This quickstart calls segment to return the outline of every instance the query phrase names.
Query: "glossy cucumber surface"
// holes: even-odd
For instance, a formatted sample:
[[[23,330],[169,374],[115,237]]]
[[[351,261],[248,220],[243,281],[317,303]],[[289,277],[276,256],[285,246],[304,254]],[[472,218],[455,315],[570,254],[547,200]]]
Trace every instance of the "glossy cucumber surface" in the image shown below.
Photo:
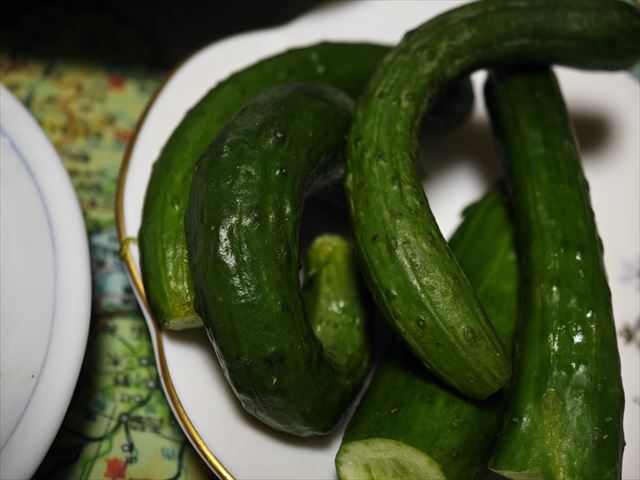
[[[484,470],[502,418],[505,396],[501,393],[482,401],[466,398],[440,382],[402,345],[398,344],[383,354],[380,365],[348,426],[336,459],[339,478],[345,480],[384,478],[382,465],[392,472],[387,478],[419,479],[426,478],[469,479]],[[518,268],[513,235],[513,226],[505,194],[500,187],[494,187],[483,199],[465,210],[463,222],[451,238],[449,245],[482,301],[500,338],[506,345],[510,346],[517,318]],[[376,455],[376,449],[384,445],[384,454]]]
[[[203,326],[193,306],[193,288],[188,265],[183,219],[190,187],[192,171],[196,161],[221,128],[241,106],[255,95],[272,86],[293,81],[310,82],[335,86],[354,96],[359,94],[372,72],[389,49],[381,45],[350,43],[324,43],[285,52],[263,60],[236,73],[213,88],[191,109],[172,134],[154,165],[146,193],[139,239],[142,275],[147,299],[154,317],[164,328],[175,330]],[[474,100],[470,80],[466,78],[454,84],[440,97],[424,122],[431,130],[446,131],[462,122],[470,113]]]
[[[465,5],[438,16],[406,35],[375,72],[359,100],[348,142],[346,187],[361,265],[376,301],[396,330],[425,365],[452,387],[473,398],[486,398],[505,384],[512,371],[505,350],[495,333],[474,290],[460,268],[437,226],[417,173],[417,134],[421,116],[450,82],[476,69],[489,66],[529,63],[557,63],[590,69],[619,69],[629,67],[640,59],[640,14],[634,6],[620,2],[593,0],[488,0]]]
[[[322,234],[314,239],[305,256],[305,278],[302,291],[306,312],[313,330],[323,347],[325,353],[342,375],[363,378],[370,366],[368,323],[367,325],[368,311],[366,288],[360,274],[352,244],[345,237],[335,234]]]
[[[352,100],[336,88],[321,85],[293,84],[276,87],[264,92],[245,105],[221,131],[196,164],[185,221],[190,265],[196,296],[196,308],[204,323],[226,377],[245,410],[275,429],[302,436],[326,433],[332,429],[348,407],[364,376],[369,355],[365,332],[360,323],[345,315],[343,333],[355,347],[347,362],[337,361],[338,356],[325,350],[309,319],[300,289],[298,233],[304,198],[315,186],[330,177],[342,163],[345,137],[351,120]],[[351,283],[343,281],[339,284],[346,288]]]
[[[505,161],[507,181],[512,192],[516,233],[522,276],[519,324],[515,338],[514,374],[504,423],[491,462],[491,468],[510,478],[580,479],[618,479],[621,474],[621,460],[624,443],[622,425],[624,398],[610,292],[603,262],[603,252],[590,202],[588,185],[583,173],[578,149],[560,89],[552,72],[546,68],[518,71],[499,71],[491,76],[486,88],[486,97],[498,149]]]
[[[164,328],[177,330],[201,325],[201,321],[194,309],[194,292],[188,265],[187,249],[184,228],[184,219],[193,169],[197,160],[221,129],[245,102],[269,87],[283,83],[297,81],[332,85],[354,95],[358,94],[389,47],[369,44],[345,43],[323,43],[308,47],[291,50],[261,61],[231,76],[213,88],[190,110],[168,140],[155,164],[147,187],[139,236],[142,275],[146,296],[154,317]]]

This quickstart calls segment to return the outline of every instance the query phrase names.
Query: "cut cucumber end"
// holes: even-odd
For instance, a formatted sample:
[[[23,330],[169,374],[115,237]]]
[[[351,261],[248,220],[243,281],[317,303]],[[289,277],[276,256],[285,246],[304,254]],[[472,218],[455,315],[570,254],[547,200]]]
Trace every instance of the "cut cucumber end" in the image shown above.
[[[536,472],[522,471],[516,471],[500,470],[490,467],[490,470],[509,479],[514,480],[542,480],[543,476]]]
[[[437,462],[423,452],[409,445],[393,440],[382,438],[371,438],[363,440],[350,442],[342,445],[336,457],[336,466],[339,480],[393,480],[397,479],[408,480],[440,480],[446,478]]]
[[[190,316],[177,317],[168,319],[163,322],[161,321],[163,330],[164,329],[177,331],[181,330],[204,327],[202,321],[200,317],[196,315]]]

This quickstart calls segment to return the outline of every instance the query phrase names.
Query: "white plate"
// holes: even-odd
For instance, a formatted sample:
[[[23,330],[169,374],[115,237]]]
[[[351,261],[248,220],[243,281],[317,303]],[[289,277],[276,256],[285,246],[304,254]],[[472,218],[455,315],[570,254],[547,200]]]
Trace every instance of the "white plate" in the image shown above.
[[[323,40],[395,43],[409,30],[436,14],[460,3],[441,1],[394,1],[332,2],[283,27],[236,36],[214,44],[198,52],[176,69],[156,96],[140,126],[121,176],[118,213],[121,238],[135,237],[138,231],[145,190],[153,163],[170,134],[190,107],[214,85],[232,73],[260,59],[296,46],[312,44]],[[196,333],[173,334],[159,331],[152,320],[138,291],[151,331],[166,392],[183,428],[205,460],[221,477],[249,479],[330,479],[335,477],[333,459],[339,445],[341,430],[323,439],[301,440],[274,434],[256,423],[241,410],[225,382],[209,344]],[[638,298],[640,289],[638,276],[640,219],[639,168],[640,97],[637,83],[626,73],[592,73],[556,69],[583,148],[583,158],[596,216],[605,247],[605,261],[610,279],[618,328],[635,323],[640,316]],[[440,140],[431,140],[427,146],[427,165],[431,165],[432,177],[426,184],[431,205],[445,235],[450,234],[458,223],[462,207],[480,196],[496,173],[496,159],[481,94],[484,73],[473,76],[477,96],[475,116],[461,130]],[[627,401],[625,423],[628,454],[624,457],[624,478],[640,478],[639,456],[632,454],[640,450],[639,427],[640,423],[638,365],[640,361],[638,346],[620,342]],[[124,243],[129,249],[130,273],[139,286],[138,251],[134,243]],[[488,176],[482,165],[490,164]]]
[[[0,382],[0,478],[29,478],[35,471],[60,427],[73,393],[84,355],[89,327],[91,302],[91,283],[87,237],[82,215],[74,190],[58,155],[35,120],[22,105],[4,86],[0,84],[0,146],[1,215]]]

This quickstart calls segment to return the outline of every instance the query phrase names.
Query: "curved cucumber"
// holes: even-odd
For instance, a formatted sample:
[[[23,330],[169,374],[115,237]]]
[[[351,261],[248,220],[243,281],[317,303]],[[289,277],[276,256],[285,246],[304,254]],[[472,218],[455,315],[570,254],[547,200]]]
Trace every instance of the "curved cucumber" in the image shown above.
[[[387,318],[423,363],[449,385],[474,398],[485,398],[505,384],[511,371],[506,352],[495,334],[475,293],[440,233],[418,178],[416,165],[417,131],[422,113],[432,105],[435,97],[450,81],[475,69],[490,65],[530,62],[552,62],[588,68],[616,69],[630,67],[640,58],[640,13],[633,6],[620,2],[583,0],[577,8],[574,0],[502,0],[471,3],[440,15],[407,35],[378,68],[358,102],[348,143],[346,188],[349,197],[351,217],[362,267],[373,295]]]
[[[513,195],[516,236],[522,271],[520,321],[515,339],[514,375],[504,423],[491,462],[491,468],[511,478],[598,479],[620,478],[621,457],[624,444],[622,423],[624,399],[611,298],[603,262],[603,253],[573,132],[558,84],[550,70],[543,68],[528,71],[496,73],[487,84],[486,95],[497,144],[506,164],[506,177]]]
[[[203,320],[225,374],[245,410],[275,429],[303,436],[329,432],[342,416],[365,375],[362,363],[369,355],[362,327],[347,316],[344,328],[362,361],[349,354],[350,360],[342,364],[324,350],[307,317],[299,282],[298,231],[304,198],[313,187],[330,176],[341,163],[345,136],[350,124],[352,103],[344,93],[331,87],[294,83],[270,89],[246,104],[222,131],[196,164],[185,221],[190,266],[196,294],[196,307]],[[354,366],[355,371],[346,371],[345,366]]]
[[[317,45],[291,50],[263,60],[234,74],[211,90],[191,109],[172,134],[154,165],[146,193],[139,239],[142,275],[146,296],[154,317],[164,328],[178,330],[203,325],[193,306],[193,288],[189,270],[183,218],[186,207],[193,168],[197,160],[222,127],[243,104],[255,95],[272,86],[294,81],[331,85],[353,95],[358,94],[389,47],[379,45],[350,43],[323,43]],[[431,114],[427,114],[426,124],[430,128],[440,131],[452,128],[467,117],[473,105],[473,94],[469,79],[464,79],[453,86],[439,98]]]
[[[294,81],[304,81],[332,85],[354,95],[358,94],[388,48],[372,44],[324,43],[308,47],[291,50],[259,62],[231,76],[208,92],[188,113],[171,136],[154,165],[146,192],[139,238],[141,271],[147,299],[155,319],[165,328],[182,329],[202,325],[193,305],[194,294],[188,263],[186,241],[184,231],[184,219],[193,169],[197,160],[223,127],[244,103],[263,90],[278,84]]]
[[[336,459],[337,474],[341,480],[389,478],[417,479],[432,478],[470,479],[484,469],[502,419],[505,396],[501,394],[484,401],[471,400],[448,388],[423,368],[419,361],[399,344],[384,354],[379,367],[348,426]],[[449,244],[464,271],[477,291],[501,340],[510,346],[517,317],[517,296],[518,272],[511,220],[501,188],[495,187],[480,201],[466,209],[463,222],[451,239]],[[407,474],[385,475],[387,469],[408,465]],[[385,452],[378,457],[377,451]]]

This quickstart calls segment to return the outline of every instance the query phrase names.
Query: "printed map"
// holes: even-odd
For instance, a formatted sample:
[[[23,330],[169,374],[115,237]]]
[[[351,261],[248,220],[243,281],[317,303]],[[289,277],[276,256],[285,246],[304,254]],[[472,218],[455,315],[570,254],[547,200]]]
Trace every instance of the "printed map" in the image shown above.
[[[174,419],[160,385],[148,331],[120,259],[115,224],[114,205],[117,177],[127,143],[143,110],[159,83],[159,76],[143,72],[107,70],[98,66],[11,60],[0,56],[1,81],[20,99],[36,118],[60,155],[75,187],[85,219],[90,244],[93,290],[93,302],[90,332],[84,363],[72,401],[62,427],[34,478],[113,479],[182,479],[211,477],[211,473],[192,448]]]

